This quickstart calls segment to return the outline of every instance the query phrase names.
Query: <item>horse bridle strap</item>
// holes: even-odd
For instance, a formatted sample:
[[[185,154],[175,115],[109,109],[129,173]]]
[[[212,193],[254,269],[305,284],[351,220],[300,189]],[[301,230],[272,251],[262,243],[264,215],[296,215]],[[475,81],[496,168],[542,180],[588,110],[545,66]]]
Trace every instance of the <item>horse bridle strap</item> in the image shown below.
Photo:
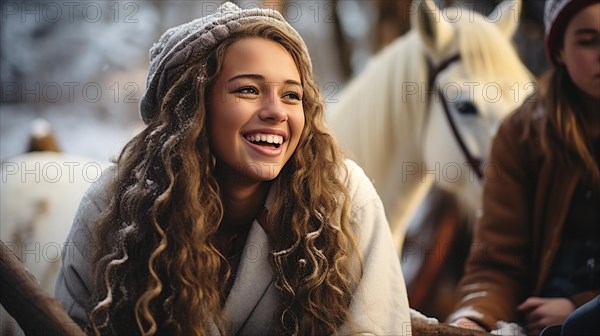
[[[479,160],[473,156],[467,147],[465,141],[459,132],[455,121],[451,113],[447,102],[442,92],[438,86],[435,90],[439,97],[448,122],[455,138],[469,165],[475,172],[479,180],[483,179],[482,165],[480,160]],[[436,68],[428,57],[427,61],[429,73],[428,80],[428,94],[431,95],[435,81],[438,75],[450,65],[460,59],[460,55],[458,54],[443,60]],[[429,100],[431,102],[431,96]]]

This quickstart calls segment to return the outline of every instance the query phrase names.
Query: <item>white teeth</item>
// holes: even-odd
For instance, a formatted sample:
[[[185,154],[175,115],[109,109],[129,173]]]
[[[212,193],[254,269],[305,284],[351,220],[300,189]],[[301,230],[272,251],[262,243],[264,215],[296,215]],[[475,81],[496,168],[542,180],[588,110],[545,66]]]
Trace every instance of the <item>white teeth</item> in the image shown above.
[[[278,135],[274,134],[270,134],[256,133],[258,134],[246,135],[246,139],[249,141],[254,142],[265,142],[273,144],[282,144],[284,141],[283,136]]]

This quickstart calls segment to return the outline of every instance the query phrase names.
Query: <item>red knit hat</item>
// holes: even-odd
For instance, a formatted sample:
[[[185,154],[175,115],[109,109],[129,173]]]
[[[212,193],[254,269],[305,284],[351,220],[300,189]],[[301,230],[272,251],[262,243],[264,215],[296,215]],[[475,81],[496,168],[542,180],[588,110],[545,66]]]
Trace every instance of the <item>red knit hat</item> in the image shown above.
[[[600,2],[600,0],[546,0],[544,15],[545,33],[545,44],[546,54],[551,63],[555,65],[557,64],[556,55],[558,49],[562,43],[563,35],[567,25],[570,22],[571,18],[586,6]]]

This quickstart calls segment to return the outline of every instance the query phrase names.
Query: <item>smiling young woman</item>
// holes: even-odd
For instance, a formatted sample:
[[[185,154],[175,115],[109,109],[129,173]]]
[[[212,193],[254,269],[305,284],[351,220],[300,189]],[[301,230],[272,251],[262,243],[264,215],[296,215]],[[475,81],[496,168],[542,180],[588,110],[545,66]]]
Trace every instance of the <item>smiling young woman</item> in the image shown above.
[[[357,333],[409,335],[411,331],[408,303],[399,263],[379,196],[361,169],[351,161],[345,159],[323,122],[323,103],[312,75],[312,67],[306,47],[298,33],[276,11],[260,9],[242,10],[228,2],[212,14],[167,31],[152,49],[147,89],[142,101],[141,115],[148,127],[127,144],[115,165],[84,196],[67,242],[73,248],[65,253],[55,293],[74,320],[95,334],[164,334],[201,335],[294,334],[323,335]]]

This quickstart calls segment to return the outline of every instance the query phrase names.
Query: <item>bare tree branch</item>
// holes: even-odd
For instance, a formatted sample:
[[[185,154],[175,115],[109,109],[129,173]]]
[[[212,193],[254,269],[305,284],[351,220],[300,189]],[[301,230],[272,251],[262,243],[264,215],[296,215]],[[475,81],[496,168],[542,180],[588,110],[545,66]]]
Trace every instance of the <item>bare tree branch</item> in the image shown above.
[[[28,335],[86,335],[79,327],[67,314],[60,303],[43,290],[32,275],[26,269],[23,264],[5,244],[0,241],[0,303],[6,310],[16,320],[23,331]]]

